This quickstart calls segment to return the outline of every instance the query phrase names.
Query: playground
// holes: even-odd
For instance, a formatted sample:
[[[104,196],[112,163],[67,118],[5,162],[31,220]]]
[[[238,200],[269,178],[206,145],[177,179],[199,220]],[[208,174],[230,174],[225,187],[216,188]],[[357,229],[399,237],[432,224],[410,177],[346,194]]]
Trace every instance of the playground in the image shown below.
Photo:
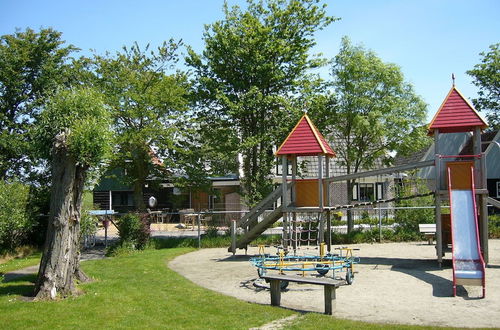
[[[169,264],[172,268],[194,282],[207,288],[251,302],[281,306],[300,311],[317,311],[343,318],[368,322],[463,327],[497,327],[500,323],[500,280],[500,241],[488,239],[487,193],[485,155],[481,151],[481,130],[488,126],[462,94],[453,85],[429,126],[428,134],[434,137],[435,159],[411,164],[403,168],[395,167],[334,177],[330,176],[330,159],[337,155],[305,113],[275,153],[281,159],[282,173],[282,184],[253,208],[241,219],[232,223],[232,243],[227,252],[219,249],[197,251],[177,258]],[[435,221],[436,245],[421,243],[395,243],[342,247],[346,252],[359,251],[358,258],[344,258],[334,252],[336,247],[331,236],[331,214],[334,210],[355,208],[363,205],[331,205],[331,182],[356,179],[372,175],[432,166],[434,173]],[[442,155],[439,136],[443,134],[473,132],[473,154],[460,154],[456,151]],[[263,247],[249,247],[250,243],[280,218],[283,222],[282,246],[276,251],[262,251]],[[305,248],[298,245],[301,239],[299,218],[302,213],[316,214],[318,225],[318,246]],[[317,156],[317,179],[305,181],[297,176],[298,157]],[[325,269],[344,271],[344,278],[334,274],[331,279],[314,279],[325,275]],[[449,214],[441,214],[442,202],[449,202]],[[267,215],[263,212],[278,201],[280,205]],[[244,228],[244,234],[237,238],[236,227]],[[393,198],[370,203],[386,203],[398,200]],[[246,249],[246,255],[237,254],[237,249]],[[269,270],[275,271],[275,275],[266,275]],[[193,271],[194,264],[202,271]],[[291,164],[291,176],[287,165]],[[264,280],[271,281],[267,287]]]
[[[452,287],[453,279],[451,258],[445,259],[441,270],[435,258],[435,246],[422,242],[353,245],[352,248],[359,248],[360,264],[356,265],[357,274],[353,284],[336,290],[337,297],[333,315],[339,318],[379,323],[466,327],[498,327],[500,323],[500,263],[500,240],[489,240],[490,261],[486,271],[487,298],[481,299],[481,286],[458,286],[457,297],[452,297]],[[248,249],[248,256],[241,254],[234,256],[225,249],[203,249],[180,256],[169,263],[169,267],[198,285],[245,301],[266,305],[270,303],[269,290],[256,287],[254,283],[258,278],[256,270],[249,261],[250,257],[258,254],[258,247]],[[323,313],[323,290],[320,286],[291,283],[282,294],[282,307],[300,311]],[[266,248],[269,253],[276,253],[275,248]],[[311,250],[310,254],[317,254],[318,250]]]

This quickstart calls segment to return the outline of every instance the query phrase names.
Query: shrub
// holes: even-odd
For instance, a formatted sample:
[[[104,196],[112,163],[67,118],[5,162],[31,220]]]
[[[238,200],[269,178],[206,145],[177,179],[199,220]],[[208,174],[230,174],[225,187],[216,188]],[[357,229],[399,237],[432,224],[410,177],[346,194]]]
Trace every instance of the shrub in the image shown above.
[[[144,249],[147,245],[150,238],[150,224],[149,219],[147,215],[141,215],[130,213],[124,216],[119,220],[117,224],[120,240],[119,244],[123,246],[130,243],[132,247],[136,249]]]
[[[500,238],[500,215],[496,214],[498,215],[490,215],[488,219],[489,225],[488,223],[489,233],[489,238]]]
[[[395,232],[404,240],[419,240],[421,237],[419,233],[418,226],[419,223],[434,223],[435,219],[433,209],[400,209],[395,211],[395,222],[399,224]],[[423,181],[418,179],[413,179],[414,181],[407,185],[401,188],[398,192],[398,197],[408,197],[417,194],[422,194],[430,192],[429,190]],[[402,207],[429,206],[435,205],[434,198],[431,194],[428,196],[402,200],[397,203],[397,206]]]
[[[82,212],[80,224],[80,243],[83,243],[86,248],[94,243],[88,240],[90,237],[94,237],[97,231],[98,217],[90,215],[86,209],[83,209]]]
[[[10,183],[0,180],[0,250],[12,251],[17,247],[27,243],[27,239],[34,223],[32,214],[28,213],[30,187],[26,185],[16,182]]]

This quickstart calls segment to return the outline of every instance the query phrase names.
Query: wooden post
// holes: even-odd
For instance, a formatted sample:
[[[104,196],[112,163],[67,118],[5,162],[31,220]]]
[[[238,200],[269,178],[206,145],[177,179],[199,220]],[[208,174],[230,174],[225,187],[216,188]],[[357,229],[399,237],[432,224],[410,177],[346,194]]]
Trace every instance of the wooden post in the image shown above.
[[[487,201],[488,195],[482,194],[480,196],[480,208],[481,206],[480,214],[481,238],[481,245],[483,252],[483,259],[487,265],[489,261],[488,242],[488,216]],[[485,189],[487,188],[487,176],[486,157],[486,153],[481,153],[482,156],[480,160],[481,167],[481,174],[482,188]]]
[[[320,210],[319,215],[318,213],[319,218],[318,235],[318,242],[319,244],[324,242],[324,231],[325,227],[324,225],[323,210],[324,206],[323,191],[323,157],[322,155],[318,155],[318,206]]]
[[[281,294],[280,284],[280,280],[270,280],[271,303],[272,306],[280,306]]]
[[[322,211],[324,206],[323,189],[323,157],[322,155],[318,155],[318,202],[320,210]]]
[[[291,202],[295,207],[296,203],[296,188],[295,184],[297,171],[297,157],[295,156],[294,155],[291,161],[292,161],[292,178],[291,197]]]
[[[336,297],[336,290],[335,286],[328,285],[324,285],[324,293],[325,313],[326,315],[330,315],[334,314],[332,312],[334,308]]]
[[[291,202],[294,207],[296,207],[296,188],[295,181],[296,183],[297,165],[297,157],[293,155],[292,162],[292,177],[291,198]],[[292,212],[292,227],[291,225],[292,230],[291,237],[292,243],[292,247],[294,251],[294,255],[296,253],[298,242],[297,244],[299,237],[298,238],[297,227],[297,216],[296,211]]]
[[[441,185],[441,174],[440,176],[441,168],[441,160],[439,156],[439,130],[435,128],[434,133],[435,159],[435,199],[436,233],[436,251],[438,262],[440,266],[442,265],[443,251],[442,223],[441,218],[441,197],[440,193]]]
[[[287,160],[287,156],[283,154],[282,159],[282,199],[283,221],[283,246],[286,252],[287,251],[288,245],[288,225],[287,212],[288,200],[287,177],[288,167]]]
[[[327,232],[326,242],[327,244],[327,251],[331,253],[331,212],[328,208],[327,214],[326,212]],[[331,205],[330,198],[331,198],[330,193],[330,183],[329,181],[325,181],[326,185],[326,206],[330,206]],[[327,179],[328,178],[330,177],[330,159],[327,155],[325,159],[326,161],[325,175]]]

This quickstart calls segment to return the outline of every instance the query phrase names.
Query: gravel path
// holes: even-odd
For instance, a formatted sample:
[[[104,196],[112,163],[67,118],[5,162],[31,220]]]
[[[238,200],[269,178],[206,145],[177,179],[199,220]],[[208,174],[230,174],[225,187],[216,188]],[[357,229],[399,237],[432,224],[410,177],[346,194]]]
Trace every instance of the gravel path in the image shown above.
[[[490,240],[490,265],[486,270],[486,299],[478,299],[481,295],[481,287],[459,287],[458,297],[452,297],[452,270],[450,261],[445,263],[443,269],[439,268],[435,259],[434,246],[421,243],[359,244],[351,247],[360,248],[359,255],[361,259],[353,286],[341,286],[337,291],[336,309],[334,313],[336,317],[369,322],[462,327],[500,327],[500,240]],[[258,254],[257,248],[250,248],[247,256],[239,254],[234,257],[224,249],[203,249],[180,256],[169,263],[170,267],[198,285],[247,301],[263,304],[270,304],[269,290],[253,286],[257,276],[256,270],[248,261],[250,255]],[[291,283],[286,291],[282,293],[281,302],[283,307],[304,311],[323,312],[323,287]],[[274,248],[268,248],[266,252],[275,253]],[[308,254],[317,254],[317,250],[311,250]]]

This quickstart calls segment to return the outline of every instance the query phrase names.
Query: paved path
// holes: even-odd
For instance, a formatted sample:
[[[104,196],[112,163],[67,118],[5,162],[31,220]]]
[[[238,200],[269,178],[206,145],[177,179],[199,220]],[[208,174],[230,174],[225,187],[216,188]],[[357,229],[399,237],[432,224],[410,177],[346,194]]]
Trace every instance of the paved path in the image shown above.
[[[8,282],[24,276],[37,273],[40,265],[36,265],[27,267],[4,274],[3,278],[3,282]],[[103,247],[99,247],[84,251],[81,256],[81,261],[100,259],[105,258],[105,252]]]

